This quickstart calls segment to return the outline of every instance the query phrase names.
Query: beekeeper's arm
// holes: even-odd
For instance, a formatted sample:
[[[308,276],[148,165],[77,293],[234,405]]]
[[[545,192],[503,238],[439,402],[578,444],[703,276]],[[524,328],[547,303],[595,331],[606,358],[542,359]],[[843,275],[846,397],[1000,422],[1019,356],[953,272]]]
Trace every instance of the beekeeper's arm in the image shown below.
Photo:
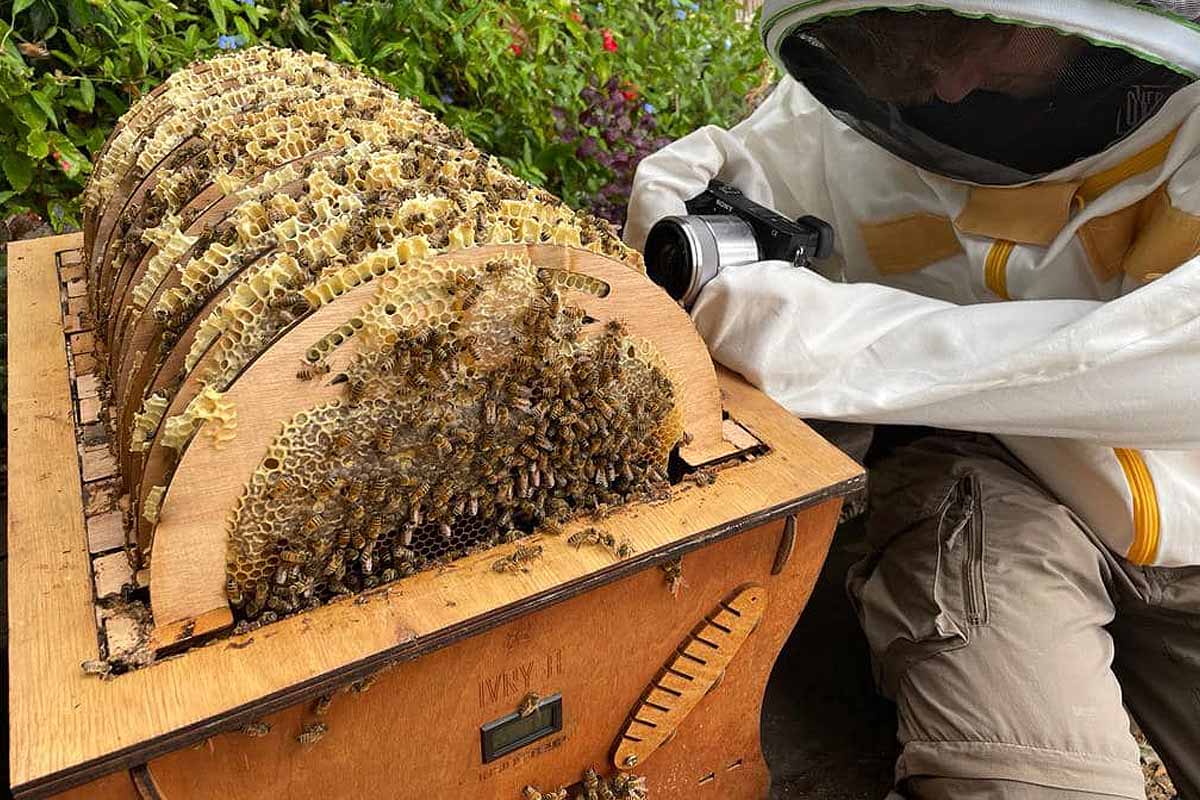
[[[1110,303],[1070,300],[1021,301],[961,306],[878,285],[836,283],[816,273],[771,262],[727,269],[706,287],[694,309],[694,319],[716,360],[741,373],[798,416],[868,422],[917,424],[997,433],[1066,437],[1117,446],[1152,448],[1200,448],[1200,266],[1199,259]],[[779,208],[802,208],[832,218],[822,176],[819,125],[814,123],[812,141],[805,141],[804,116],[818,109],[792,108],[777,114],[779,102],[798,103],[797,92],[777,92],[752,117],[728,131],[710,127],[699,130],[645,160],[637,171],[626,237],[639,247],[653,222],[665,215],[683,213],[683,204],[716,177],[732,182],[755,201]],[[780,161],[781,140],[794,157]]]

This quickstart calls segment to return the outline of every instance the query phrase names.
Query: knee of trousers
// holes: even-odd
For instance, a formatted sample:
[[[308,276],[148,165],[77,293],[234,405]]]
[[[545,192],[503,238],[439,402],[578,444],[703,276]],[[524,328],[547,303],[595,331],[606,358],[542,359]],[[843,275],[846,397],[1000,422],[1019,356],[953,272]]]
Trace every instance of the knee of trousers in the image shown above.
[[[872,497],[873,508],[887,510],[868,521],[873,552],[852,569],[847,586],[869,642],[880,690],[897,702],[902,753],[897,766],[897,780],[921,777],[1024,783],[1064,791],[1092,792],[1099,796],[1144,797],[1137,750],[1111,669],[1113,644],[1104,627],[1115,613],[1105,585],[1105,561],[1072,515],[1005,458],[974,450],[967,453],[926,448],[919,458],[906,462],[900,454]]]

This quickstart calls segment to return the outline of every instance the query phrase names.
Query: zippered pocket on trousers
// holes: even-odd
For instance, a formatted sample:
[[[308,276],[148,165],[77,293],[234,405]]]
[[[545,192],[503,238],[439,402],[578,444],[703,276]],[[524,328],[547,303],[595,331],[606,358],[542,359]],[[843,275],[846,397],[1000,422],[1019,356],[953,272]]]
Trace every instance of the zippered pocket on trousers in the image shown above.
[[[955,487],[953,504],[955,527],[944,541],[946,550],[961,549],[961,573],[963,592],[963,607],[965,622],[972,626],[987,625],[989,616],[984,567],[986,536],[982,505],[981,487],[977,475],[970,473],[960,478]]]

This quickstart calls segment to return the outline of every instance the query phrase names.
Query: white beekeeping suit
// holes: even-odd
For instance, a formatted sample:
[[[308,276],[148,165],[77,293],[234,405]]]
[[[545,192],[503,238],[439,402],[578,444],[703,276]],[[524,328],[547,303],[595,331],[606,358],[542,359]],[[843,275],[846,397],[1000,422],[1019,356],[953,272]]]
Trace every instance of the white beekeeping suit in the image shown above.
[[[1200,28],[1187,18],[1200,16],[1200,1],[1180,0],[1136,4],[1114,0],[966,0],[962,2],[881,3],[862,0],[767,0],[761,33],[770,55],[790,74],[754,115],[730,130],[704,127],[644,161],[636,178],[625,238],[640,248],[651,225],[719,178],[786,216],[814,214],[833,224],[837,254],[812,272],[769,261],[725,270],[704,289],[692,313],[715,358],[741,373],[798,416],[915,425],[994,433],[1115,550],[1136,564],[1200,565],[1200,230]],[[952,75],[922,71],[899,45],[894,68],[865,78],[858,62],[869,27],[848,33],[846,22],[861,12],[883,8],[925,14],[940,7],[995,31],[976,53],[950,53],[964,68]],[[886,30],[872,51],[890,53]]]

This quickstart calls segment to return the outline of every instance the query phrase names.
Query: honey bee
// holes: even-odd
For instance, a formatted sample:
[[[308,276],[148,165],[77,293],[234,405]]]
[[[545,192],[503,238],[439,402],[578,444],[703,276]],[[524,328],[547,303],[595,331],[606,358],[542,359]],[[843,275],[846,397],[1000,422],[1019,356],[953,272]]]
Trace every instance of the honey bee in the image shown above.
[[[401,544],[405,547],[411,545],[414,533],[414,529],[410,526],[407,526],[401,530],[400,537]]]
[[[329,373],[331,369],[327,362],[321,361],[315,364],[304,363],[296,374],[297,378],[304,381],[312,380],[315,378]]]
[[[375,673],[352,683],[349,688],[349,691],[356,694],[361,694],[367,692],[374,684],[378,680],[379,674]]]
[[[395,425],[384,425],[378,431],[376,437],[376,443],[377,447],[380,452],[387,452],[391,447],[396,431]]]
[[[332,704],[334,694],[331,692],[318,696],[314,703],[313,709],[313,713],[318,716],[324,716],[328,711]]]
[[[326,497],[338,491],[345,482],[343,478],[330,474],[324,477],[317,488],[317,492],[318,496]]]
[[[265,721],[256,721],[244,724],[239,728],[238,732],[251,737],[263,737],[269,734],[271,730],[271,724]]]
[[[520,717],[524,718],[533,714],[537,709],[541,699],[539,695],[535,692],[528,692],[519,704],[517,711]]]
[[[538,455],[537,449],[531,444],[527,442],[522,442],[517,448],[520,453],[528,459],[536,459]]]
[[[324,569],[324,573],[329,576],[337,575],[344,570],[344,559],[341,549],[334,552],[326,564]]]
[[[273,499],[278,499],[292,492],[296,487],[296,483],[294,479],[287,475],[280,475],[270,489],[269,496]]]
[[[364,575],[371,575],[374,571],[374,563],[373,556],[369,553],[363,553],[360,557],[360,569]]]
[[[452,449],[451,443],[447,437],[440,433],[435,432],[431,438],[431,442],[435,448],[438,454],[443,456],[449,453]]]
[[[279,556],[281,562],[291,565],[301,564],[306,560],[306,556],[304,552],[299,550],[284,549]]]
[[[366,532],[366,538],[370,541],[375,541],[381,533],[383,528],[383,519],[378,516],[373,516],[368,524]]]
[[[407,562],[415,561],[416,556],[415,552],[403,546],[393,546],[393,557],[396,561]]]
[[[307,747],[312,745],[319,741],[325,734],[328,730],[328,726],[324,723],[319,722],[315,722],[304,726],[300,733],[296,738],[297,742]]]
[[[350,503],[356,503],[361,495],[365,485],[365,481],[361,478],[356,477],[350,480],[343,493],[345,500]],[[361,509],[355,509],[357,512]]]
[[[315,512],[306,518],[302,526],[302,531],[306,534],[311,535],[317,532],[324,523],[324,518],[320,512]]]
[[[338,530],[336,541],[337,547],[346,548],[350,543],[351,535],[351,529],[344,527]]]

